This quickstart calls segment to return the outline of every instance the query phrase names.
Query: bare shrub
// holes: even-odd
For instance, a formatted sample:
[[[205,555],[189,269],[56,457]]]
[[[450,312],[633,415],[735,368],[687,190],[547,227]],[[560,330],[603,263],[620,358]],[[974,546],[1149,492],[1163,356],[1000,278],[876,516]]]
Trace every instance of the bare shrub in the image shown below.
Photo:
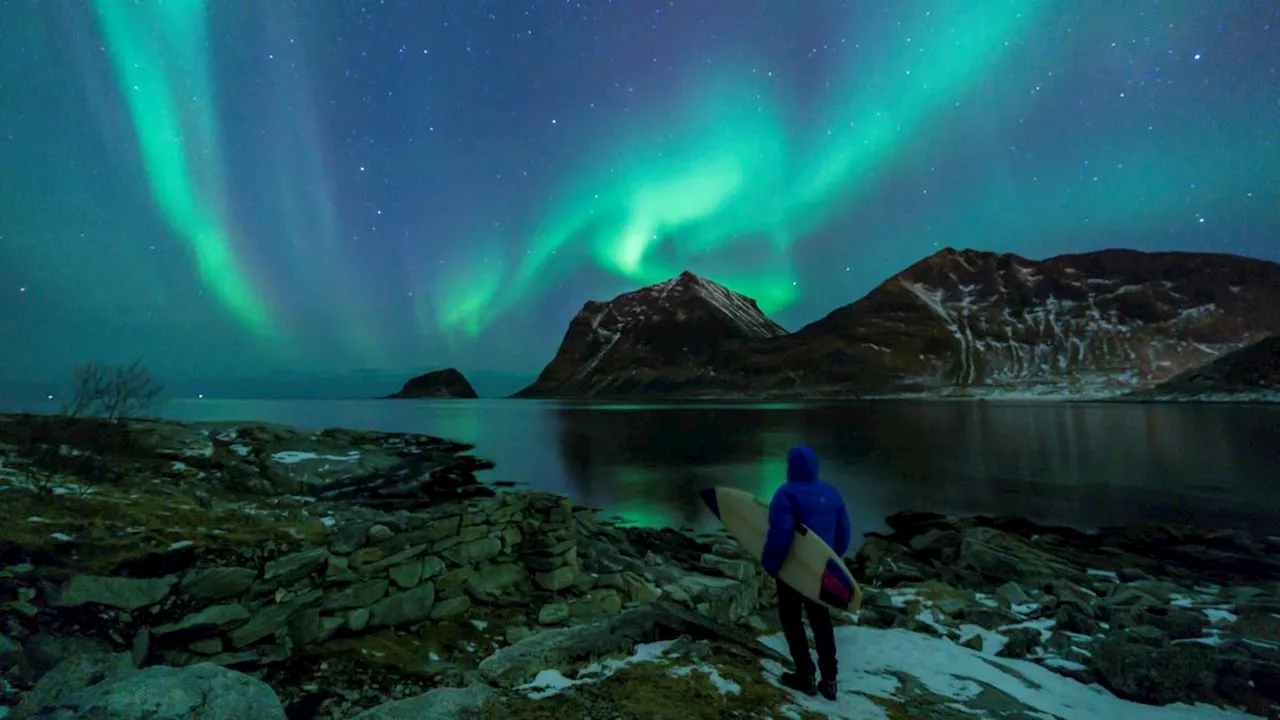
[[[75,367],[72,374],[73,390],[69,398],[62,401],[62,413],[70,417],[99,416],[113,422],[133,417],[155,406],[163,387],[154,381],[153,375],[136,360],[127,366],[108,366],[92,363]]]

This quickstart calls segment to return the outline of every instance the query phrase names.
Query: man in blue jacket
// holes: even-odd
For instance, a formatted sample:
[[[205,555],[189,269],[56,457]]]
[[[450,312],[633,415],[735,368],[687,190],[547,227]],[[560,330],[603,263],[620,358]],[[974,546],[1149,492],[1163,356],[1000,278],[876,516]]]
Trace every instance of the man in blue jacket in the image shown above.
[[[850,543],[850,522],[846,506],[839,492],[831,485],[818,478],[818,457],[808,445],[790,449],[787,458],[787,481],[774,494],[769,509],[769,529],[762,555],[763,569],[775,578],[788,554],[797,525],[803,524],[820,537],[838,554],[843,556]],[[795,667],[795,672],[782,674],[781,682],[786,686],[810,695],[820,692],[827,699],[834,700],[836,696],[837,657],[832,620],[827,607],[802,595],[780,579],[777,583],[779,616]],[[807,615],[815,640],[821,680],[815,684],[815,670],[804,627],[803,615]]]

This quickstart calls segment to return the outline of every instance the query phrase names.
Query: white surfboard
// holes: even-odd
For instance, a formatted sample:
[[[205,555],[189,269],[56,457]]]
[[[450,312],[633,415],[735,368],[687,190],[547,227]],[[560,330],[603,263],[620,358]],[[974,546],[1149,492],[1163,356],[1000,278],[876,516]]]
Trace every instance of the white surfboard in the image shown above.
[[[778,577],[803,595],[835,610],[854,611],[859,610],[862,600],[860,588],[840,558],[819,536],[801,524],[796,530],[790,550],[779,571]],[[718,486],[702,490],[700,494],[704,502],[738,541],[744,550],[750,553],[757,559],[761,559],[769,527],[768,506],[747,492],[732,488]]]

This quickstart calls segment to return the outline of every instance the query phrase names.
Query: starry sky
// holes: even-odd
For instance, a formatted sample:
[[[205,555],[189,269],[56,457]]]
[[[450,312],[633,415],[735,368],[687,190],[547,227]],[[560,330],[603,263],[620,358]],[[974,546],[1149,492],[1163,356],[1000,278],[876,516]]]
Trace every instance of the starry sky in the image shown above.
[[[533,377],[551,357],[580,305],[691,270],[748,294],[792,331],[867,292],[886,277],[944,246],[1015,252],[1033,258],[1112,247],[1223,251],[1280,260],[1280,4],[1255,0],[898,0],[887,2],[736,0],[419,0],[215,2],[208,0],[90,0],[81,3],[0,1],[0,359],[8,381],[59,382],[75,362],[141,360],[175,388],[234,379],[398,376],[454,365],[468,374]]]

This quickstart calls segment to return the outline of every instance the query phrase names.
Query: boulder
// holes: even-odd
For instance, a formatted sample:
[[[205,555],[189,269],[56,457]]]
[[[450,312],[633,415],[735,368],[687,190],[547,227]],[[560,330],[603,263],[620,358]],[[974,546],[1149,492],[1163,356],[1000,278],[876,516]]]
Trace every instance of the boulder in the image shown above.
[[[419,585],[412,589],[389,596],[379,601],[370,608],[369,627],[399,626],[412,624],[429,618],[435,602],[435,587],[430,581]]]
[[[141,670],[112,674],[100,679],[84,678],[84,684],[56,695],[39,693],[39,686],[27,696],[11,717],[47,720],[71,720],[75,718],[103,718],[107,720],[175,720],[199,717],[203,720],[285,720],[284,709],[274,691],[266,684],[250,676],[208,663],[181,668],[154,666]],[[55,678],[56,669],[41,684]]]
[[[126,653],[113,653],[97,651],[92,651],[70,656],[45,673],[9,716],[9,720],[21,720],[39,715],[49,709],[60,706],[63,700],[97,684],[125,676],[136,671],[131,656]]]

